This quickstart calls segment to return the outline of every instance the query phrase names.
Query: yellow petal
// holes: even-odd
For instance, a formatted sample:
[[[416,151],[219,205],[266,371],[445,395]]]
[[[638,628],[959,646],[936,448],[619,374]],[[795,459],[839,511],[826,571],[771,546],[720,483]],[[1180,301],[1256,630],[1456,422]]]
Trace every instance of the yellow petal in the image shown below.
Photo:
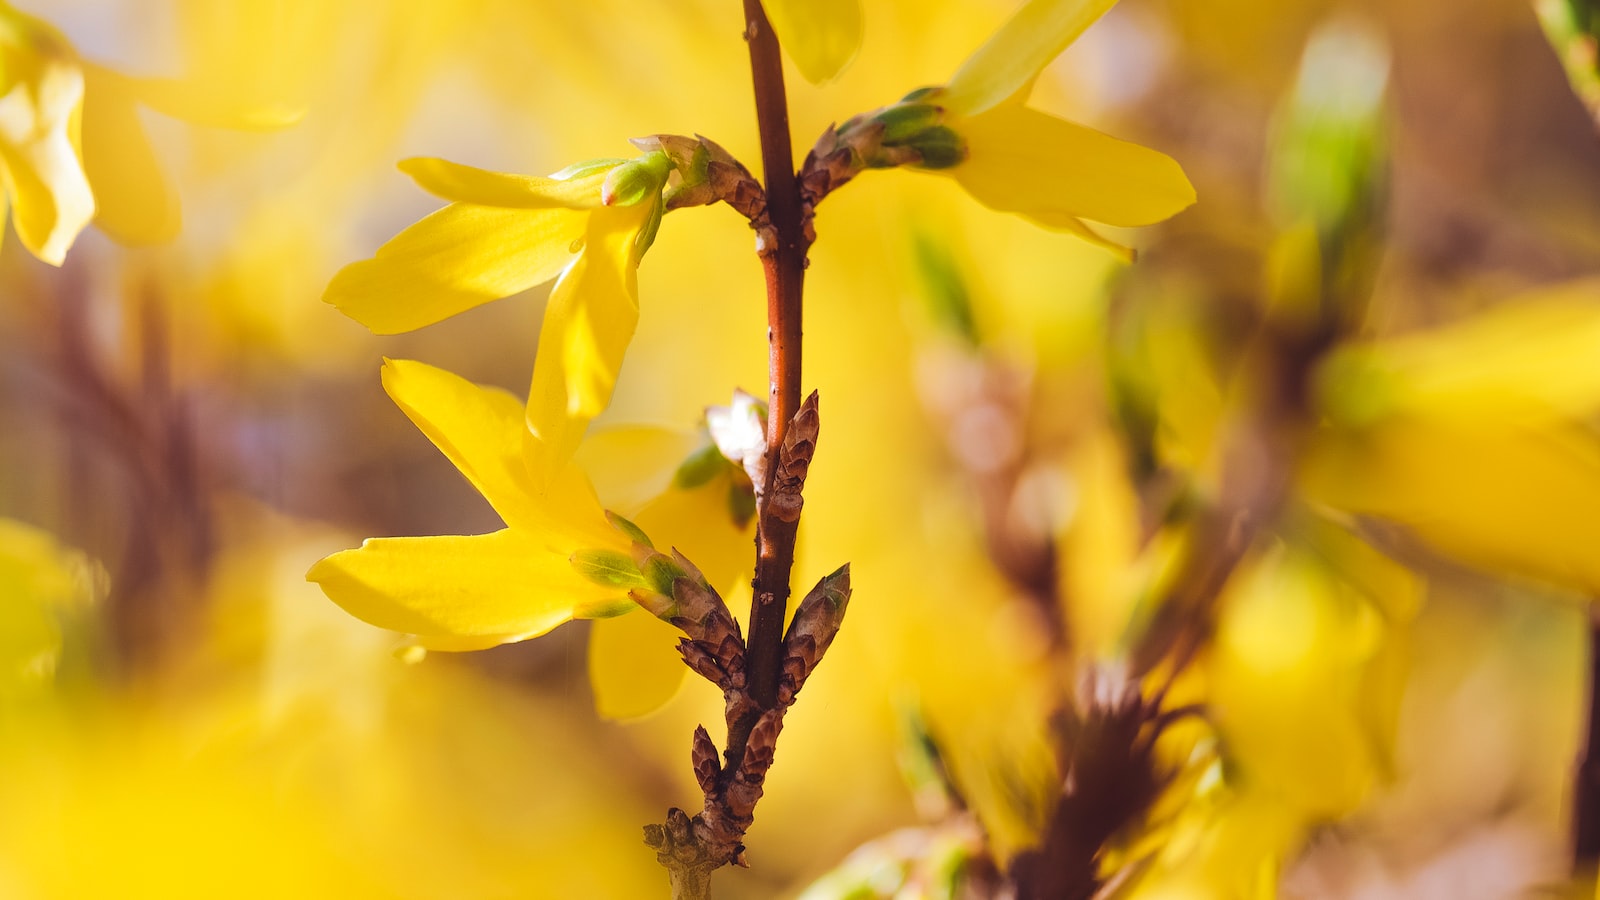
[[[439,210],[408,228],[380,248],[374,258],[345,266],[328,286],[323,299],[378,334],[393,334],[421,328],[482,304],[533,287],[559,274],[573,259],[575,244],[583,238],[588,213],[564,209],[502,209],[458,202]]]
[[[1447,327],[1341,351],[1324,365],[1320,386],[1324,405],[1334,416],[1352,423],[1406,412],[1519,426],[1582,418],[1600,409],[1600,338],[1600,281],[1586,280],[1539,291]]]
[[[179,203],[171,184],[159,164],[139,115],[136,94],[128,79],[100,66],[85,67],[86,87],[83,111],[83,166],[93,188],[97,209],[95,224],[121,243],[145,244],[169,241],[177,235],[181,222]]]
[[[493,172],[434,158],[412,158],[399,162],[400,170],[410,176],[426,191],[447,200],[494,207],[529,209],[554,208],[593,209],[601,206],[601,187],[619,159],[570,179],[561,179]]]
[[[600,604],[614,598],[618,589],[598,586],[579,577],[565,556],[550,553],[526,535],[507,529],[484,535],[368,539],[359,549],[338,552],[315,563],[306,578],[319,584],[328,597],[352,615],[378,627],[415,635],[420,644],[431,649],[456,650],[521,640],[542,634],[575,617],[581,607]]]
[[[1600,507],[1600,439],[1578,427],[1531,429],[1411,417],[1395,419],[1363,431],[1330,431],[1320,436],[1301,471],[1301,486],[1309,498],[1340,510],[1387,520],[1407,528],[1438,551],[1481,568],[1536,578],[1600,594],[1600,531],[1593,512]]]
[[[826,83],[839,75],[855,57],[861,46],[863,31],[861,0],[763,0],[763,6],[781,47],[807,80],[814,84]]]
[[[534,488],[524,464],[522,452],[523,404],[508,391],[476,385],[450,372],[415,361],[385,359],[381,378],[386,392],[420,430],[434,443],[491,505],[509,526],[533,527],[545,520],[533,506]],[[601,515],[596,505],[593,516]]]
[[[527,423],[533,440],[528,447],[533,471],[558,471],[572,456],[590,420],[607,406],[627,347],[638,321],[635,240],[650,215],[651,203],[593,211],[585,236],[583,252],[552,289],[543,321],[528,402]]]
[[[96,205],[78,153],[78,130],[84,91],[83,74],[64,39],[42,23],[5,8],[3,12],[5,29],[0,36],[0,54],[7,77],[17,78],[0,100],[0,162],[4,162],[4,182],[11,199],[15,228],[24,245],[38,258],[55,266],[63,263],[68,248],[94,215]]]
[[[1095,231],[1080,219],[1069,215],[1045,213],[1038,214],[1025,214],[1027,218],[1042,226],[1051,230],[1069,233],[1095,246],[1105,250],[1123,262],[1130,264],[1136,259],[1136,251],[1132,248],[1109,239]]]
[[[1050,223],[1070,216],[1117,226],[1148,225],[1170,217],[1195,202],[1195,192],[1178,163],[1161,153],[1031,109],[1008,104],[971,119],[953,120],[951,124],[967,141],[969,158],[948,170],[978,201],[996,210],[1019,213]]]
[[[1049,63],[1115,4],[1116,0],[1030,0],[963,64],[948,84],[944,100],[950,109],[964,115],[977,115],[1024,91]]]
[[[595,621],[590,632],[588,667],[597,712],[604,718],[618,720],[635,719],[655,712],[671,700],[682,686],[687,668],[676,649],[679,632],[653,616],[638,609],[624,615]]]

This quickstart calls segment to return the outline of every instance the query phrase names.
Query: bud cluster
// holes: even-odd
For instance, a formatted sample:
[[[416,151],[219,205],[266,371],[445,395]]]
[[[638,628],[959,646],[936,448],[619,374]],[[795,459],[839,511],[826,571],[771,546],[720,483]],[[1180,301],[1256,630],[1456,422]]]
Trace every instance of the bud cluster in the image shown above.
[[[866,170],[907,166],[932,170],[951,168],[967,159],[966,141],[946,123],[947,111],[939,102],[942,88],[922,88],[907,95],[900,102],[848,119],[843,125],[826,130],[806,157],[800,172],[800,184],[808,239],[815,239],[810,223],[816,206],[824,197]]]

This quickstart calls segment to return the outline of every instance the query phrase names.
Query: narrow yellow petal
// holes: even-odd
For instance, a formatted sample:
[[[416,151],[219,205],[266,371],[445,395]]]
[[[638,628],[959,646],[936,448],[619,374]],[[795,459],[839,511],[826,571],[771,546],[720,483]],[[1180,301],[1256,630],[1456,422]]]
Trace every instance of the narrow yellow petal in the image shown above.
[[[410,158],[399,163],[400,170],[410,176],[425,190],[447,200],[494,207],[529,209],[553,208],[593,209],[601,206],[601,188],[615,164],[599,166],[576,177],[561,179],[493,172],[434,158]]]
[[[763,0],[763,6],[781,47],[807,80],[815,85],[832,81],[852,62],[861,47],[863,32],[863,18],[860,0]]]
[[[84,95],[84,75],[65,47],[52,44],[32,51],[36,58],[21,61],[32,77],[15,83],[0,100],[0,162],[4,162],[4,181],[11,198],[15,228],[24,245],[38,258],[53,265],[60,265],[73,241],[95,214],[95,202],[80,159],[78,125]],[[19,61],[7,59],[8,68]]]
[[[83,163],[97,203],[96,225],[117,240],[127,244],[147,244],[163,242],[176,237],[181,225],[180,207],[170,180],[161,168],[139,115],[136,92],[126,78],[100,66],[85,67],[86,85],[83,112]]]
[[[1195,202],[1195,191],[1179,165],[1165,154],[1032,109],[1009,103],[974,118],[954,120],[950,123],[967,142],[968,159],[947,170],[975,199],[995,210],[1019,213],[1047,223],[1079,218],[1116,226],[1142,226],[1168,218]]]
[[[590,420],[607,406],[627,347],[638,321],[635,240],[650,215],[650,203],[628,207],[600,209],[591,214],[581,256],[562,276],[551,293],[543,321],[528,402],[527,421],[532,438],[530,469],[556,472],[571,458]]]
[[[1600,282],[1592,279],[1543,289],[1449,326],[1344,350],[1324,365],[1320,387],[1324,404],[1334,416],[1355,420],[1410,411],[1471,421],[1491,420],[1504,425],[1526,425],[1583,418],[1600,409],[1600,306]]]
[[[1025,214],[1025,218],[1051,230],[1069,233],[1095,246],[1105,250],[1123,262],[1131,264],[1136,259],[1136,251],[1132,248],[1112,240],[1100,234],[1080,219],[1073,216],[1056,213],[1038,213],[1036,214]]]
[[[378,334],[395,334],[426,326],[482,304],[520,292],[553,278],[573,261],[576,246],[583,237],[588,213],[565,209],[502,209],[458,202],[435,212],[388,241],[373,258],[344,267],[328,286],[323,299]]]
[[[678,631],[642,610],[637,609],[624,615],[595,621],[590,632],[588,667],[597,712],[604,718],[616,720],[636,719],[654,712],[671,700],[682,686],[687,667],[676,650]]]
[[[949,82],[944,99],[950,109],[963,115],[977,115],[996,106],[1030,86],[1040,71],[1115,4],[1116,0],[1030,0],[966,61]]]
[[[415,361],[385,359],[381,378],[386,392],[420,430],[434,443],[491,505],[509,526],[531,527],[545,520],[533,506],[534,490],[522,456],[523,403],[508,391],[476,385],[450,372]],[[597,505],[592,512],[597,519],[600,513]]]
[[[464,646],[511,642],[537,636],[573,618],[578,607],[603,601],[618,591],[588,582],[577,575],[566,557],[549,553],[521,533],[508,529],[484,535],[369,539],[359,548],[334,554],[313,565],[306,578],[320,585],[329,598],[353,615],[376,626],[417,636],[420,644],[431,649],[459,649]]]
[[[1474,566],[1498,572],[1528,576],[1592,593],[1600,593],[1600,530],[1593,513],[1600,508],[1600,439],[1576,426],[1534,429],[1404,416],[1358,432],[1331,431],[1321,436],[1301,471],[1301,488],[1309,498],[1342,511],[1381,518],[1406,528],[1436,550]]]

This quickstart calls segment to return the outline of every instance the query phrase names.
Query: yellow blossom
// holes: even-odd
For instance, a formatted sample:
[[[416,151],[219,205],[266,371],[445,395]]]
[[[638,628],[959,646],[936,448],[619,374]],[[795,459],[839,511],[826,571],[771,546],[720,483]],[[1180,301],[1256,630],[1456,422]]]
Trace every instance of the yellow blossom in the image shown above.
[[[606,407],[638,319],[636,268],[662,214],[660,192],[670,167],[662,153],[652,153],[633,161],[608,159],[579,164],[546,178],[490,172],[437,159],[407,159],[400,167],[428,191],[453,202],[396,235],[370,259],[346,266],[328,286],[324,299],[378,334],[392,334],[423,327],[495,299],[515,294],[559,276],[546,308],[527,411],[531,453],[543,457],[532,471],[554,474],[577,447],[589,420]]]
[[[412,361],[388,360],[383,371],[383,384],[391,397],[490,503],[508,527],[483,535],[368,539],[359,549],[337,553],[318,562],[307,574],[339,605],[370,624],[414,635],[421,646],[446,650],[478,649],[537,636],[571,619],[615,615],[634,607],[623,588],[595,583],[573,566],[573,555],[586,550],[627,554],[633,541],[609,524],[583,472],[567,463],[556,472],[532,472],[524,455],[522,405],[508,392],[477,386],[448,372]]]
[[[520,402],[506,391],[474,385],[448,372],[417,362],[389,359],[383,370],[384,389],[496,510],[508,527],[484,535],[377,538],[319,561],[306,576],[348,612],[372,624],[412,635],[419,646],[440,650],[472,650],[535,637],[574,618],[599,618],[591,634],[590,671],[599,713],[611,718],[632,718],[651,712],[673,696],[687,671],[675,651],[672,627],[636,610],[625,580],[636,536],[610,523],[590,482],[578,464],[562,460],[557,471],[540,471],[552,458],[527,437]],[[612,474],[611,493],[620,507],[657,533],[674,537],[720,590],[729,587],[742,567],[731,551],[748,549],[751,531],[728,514],[726,479],[693,486],[677,485],[659,460],[679,460],[688,449],[688,437],[661,428],[630,428],[597,435],[589,456],[607,460],[627,459],[629,473]],[[607,565],[618,565],[621,577],[610,582],[603,576]]]
[[[95,203],[81,159],[79,142],[84,93],[84,72],[68,41],[48,24],[0,4],[0,172],[16,232],[31,254],[48,263],[60,266],[70,245],[95,214]]]
[[[864,160],[868,166],[908,164],[949,174],[982,204],[998,211],[1017,213],[1047,228],[1069,232],[1131,261],[1132,251],[1095,233],[1084,220],[1125,227],[1150,225],[1170,217],[1195,202],[1195,191],[1179,165],[1165,154],[1027,107],[1025,102],[1040,71],[1116,1],[1112,0],[1030,0],[961,66],[947,87],[918,90],[866,120],[884,128],[872,136],[882,141],[883,157]]]

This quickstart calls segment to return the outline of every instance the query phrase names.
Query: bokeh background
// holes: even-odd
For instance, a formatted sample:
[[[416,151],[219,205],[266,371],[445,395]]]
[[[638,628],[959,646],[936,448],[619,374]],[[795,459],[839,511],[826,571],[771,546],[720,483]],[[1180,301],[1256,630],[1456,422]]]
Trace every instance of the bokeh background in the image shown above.
[[[15,4],[59,27],[86,58],[130,74],[184,76],[243,103],[305,110],[290,128],[239,132],[147,114],[142,120],[183,213],[170,243],[125,247],[90,227],[58,270],[33,259],[9,233],[0,252],[0,895],[19,897],[650,897],[666,891],[639,827],[698,797],[687,762],[692,727],[720,722],[720,697],[697,681],[645,721],[610,723],[594,714],[585,661],[587,622],[490,652],[411,658],[395,636],[351,619],[302,579],[312,561],[371,535],[475,533],[499,527],[495,515],[381,392],[381,357],[414,358],[523,393],[548,286],[405,336],[375,337],[319,300],[329,277],[438,205],[395,169],[397,159],[424,154],[507,172],[548,173],[578,159],[629,154],[628,136],[701,133],[759,165],[737,1],[392,0],[34,0]],[[719,897],[793,897],[863,842],[922,820],[903,770],[910,709],[924,717],[1003,853],[1028,839],[1013,783],[1038,779],[1051,662],[1036,609],[998,570],[985,537],[993,459],[1016,461],[1015,492],[1035,531],[1066,535],[1097,491],[1117,419],[1112,382],[1126,323],[1227,348],[1257,304],[1276,229],[1266,183],[1275,114],[1294,89],[1307,38],[1327,21],[1359,21],[1388,48],[1387,178],[1368,332],[1398,335],[1450,322],[1600,272],[1600,131],[1528,2],[1123,1],[1041,77],[1032,104],[1164,151],[1184,164],[1201,202],[1166,225],[1124,235],[1143,255],[1131,270],[1096,248],[978,206],[944,177],[872,171],[824,204],[807,279],[806,380],[823,395],[824,432],[808,489],[796,584],[852,563],[856,592],[843,633],[790,716],[750,841],[751,869],[718,874]],[[1405,626],[1385,635],[1403,661],[1385,688],[1393,730],[1352,793],[1318,811],[1281,862],[1281,893],[1298,897],[1510,897],[1566,877],[1567,795],[1583,714],[1587,617],[1580,597],[1429,556],[1405,564],[1426,586]],[[736,387],[765,391],[765,301],[749,228],[719,206],[671,213],[640,272],[641,322],[604,424],[692,426]],[[817,88],[788,73],[798,151],[830,124],[941,81],[1013,10],[1010,0],[866,0],[865,44],[837,82]],[[1194,342],[1179,337],[1146,351],[1153,377]],[[1192,896],[1243,896],[1196,875]]]

